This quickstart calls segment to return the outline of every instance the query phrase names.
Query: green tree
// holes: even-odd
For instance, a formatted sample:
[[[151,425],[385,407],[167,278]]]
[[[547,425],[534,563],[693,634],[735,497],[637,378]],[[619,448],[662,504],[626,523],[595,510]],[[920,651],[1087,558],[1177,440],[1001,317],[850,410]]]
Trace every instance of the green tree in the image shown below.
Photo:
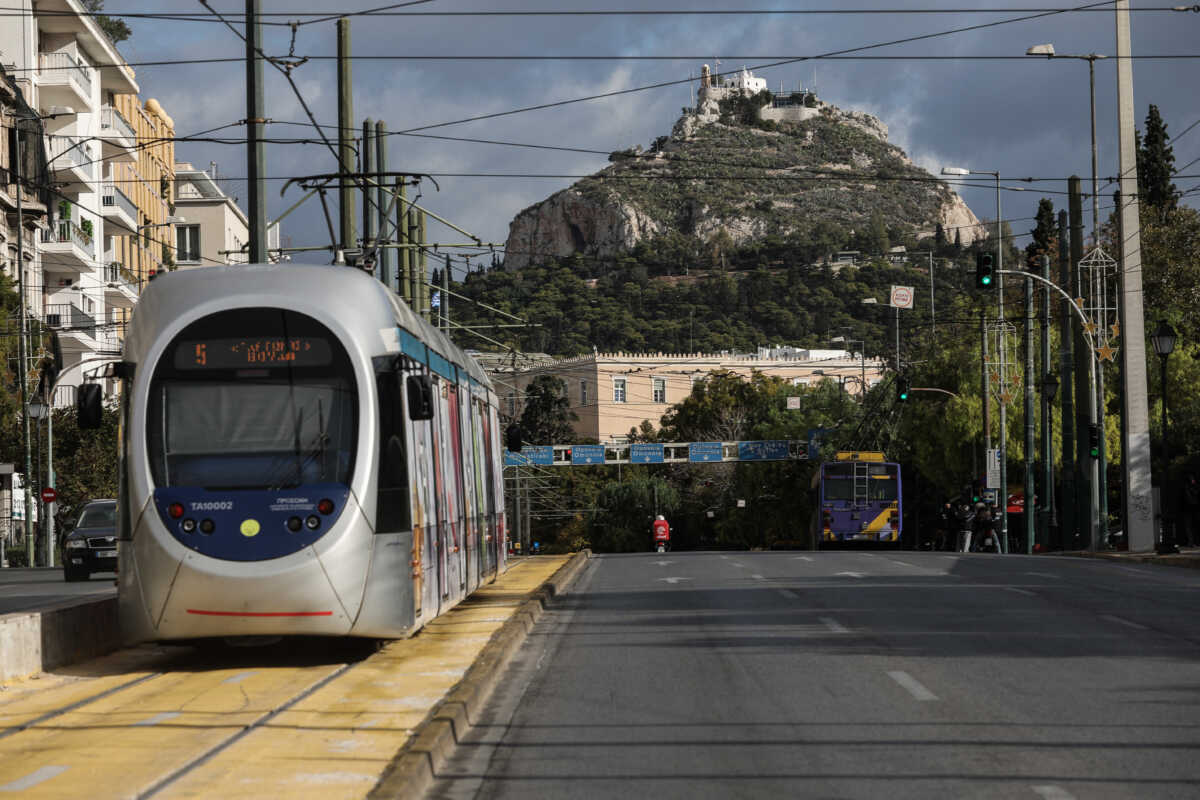
[[[1167,133],[1167,128],[1156,105],[1151,104],[1145,122],[1145,132],[1139,136],[1137,152],[1138,190],[1141,203],[1157,210],[1161,213],[1169,211],[1176,207],[1179,194],[1172,182],[1174,171],[1174,156]]]
[[[84,9],[93,15],[96,23],[105,33],[114,44],[127,40],[133,32],[123,20],[98,13],[103,9],[104,0],[83,0]]]
[[[1052,265],[1057,263],[1057,253],[1058,249],[1057,228],[1053,203],[1049,198],[1041,198],[1036,214],[1035,228],[1031,231],[1032,240],[1026,248],[1027,259],[1042,253],[1050,257]]]
[[[569,442],[575,437],[570,423],[579,419],[571,409],[567,395],[567,387],[564,381],[552,375],[539,375],[526,387],[523,412],[519,420],[525,442],[533,444],[551,444]]]
[[[609,482],[602,487],[595,501],[597,506],[588,522],[588,533],[591,547],[600,552],[634,552],[650,549],[650,525],[656,512],[670,517],[680,506],[680,493],[662,477],[632,477],[622,482]]]

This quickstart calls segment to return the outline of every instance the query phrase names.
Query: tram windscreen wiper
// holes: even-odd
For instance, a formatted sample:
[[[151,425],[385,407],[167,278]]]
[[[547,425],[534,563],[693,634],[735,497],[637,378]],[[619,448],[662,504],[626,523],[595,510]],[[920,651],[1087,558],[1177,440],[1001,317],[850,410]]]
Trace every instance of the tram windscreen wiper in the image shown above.
[[[302,416],[298,415],[294,424],[294,465],[284,467],[283,477],[269,487],[271,491],[303,483],[305,469],[315,460],[323,461],[330,438],[326,430],[322,399],[317,397],[317,421],[318,431],[307,444],[301,445],[301,435],[303,424]]]

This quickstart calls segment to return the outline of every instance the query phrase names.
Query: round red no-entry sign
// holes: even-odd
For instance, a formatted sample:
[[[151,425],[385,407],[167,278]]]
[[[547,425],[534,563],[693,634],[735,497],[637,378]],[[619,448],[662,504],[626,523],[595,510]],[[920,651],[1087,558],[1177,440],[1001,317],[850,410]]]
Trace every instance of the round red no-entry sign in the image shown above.
[[[42,488],[41,495],[42,501],[46,503],[54,503],[57,497],[57,493],[55,489],[51,487]]]

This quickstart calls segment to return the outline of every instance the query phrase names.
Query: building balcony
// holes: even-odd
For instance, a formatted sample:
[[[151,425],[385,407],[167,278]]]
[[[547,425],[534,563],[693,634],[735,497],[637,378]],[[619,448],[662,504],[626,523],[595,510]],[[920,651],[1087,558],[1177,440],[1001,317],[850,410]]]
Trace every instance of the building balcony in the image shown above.
[[[138,231],[138,209],[131,199],[114,184],[106,183],[103,187],[101,199],[101,214],[104,218],[108,227],[105,234],[112,235],[136,235]]]
[[[89,110],[93,104],[93,84],[90,68],[72,53],[65,50],[40,54],[37,78],[40,100],[43,106],[59,105],[72,107],[81,110]]]
[[[64,350],[94,352],[99,348],[95,318],[72,303],[50,303],[45,306],[44,321],[46,326],[58,331]]]
[[[110,161],[127,162],[137,161],[137,137],[134,128],[115,107],[104,105],[101,110],[101,123],[99,137],[102,143],[103,158]]]
[[[44,269],[48,272],[69,272],[77,274],[91,271],[95,260],[95,244],[91,236],[71,220],[59,220],[41,232],[41,249]]]
[[[122,308],[131,308],[136,304],[140,292],[140,288],[136,277],[121,264],[117,262],[112,262],[104,267],[105,297],[107,302],[110,306]]]
[[[64,184],[63,189],[76,195],[87,190],[93,179],[95,167],[92,146],[90,142],[80,137],[65,135],[52,135],[47,136],[48,146],[48,166],[53,175],[53,181]]]

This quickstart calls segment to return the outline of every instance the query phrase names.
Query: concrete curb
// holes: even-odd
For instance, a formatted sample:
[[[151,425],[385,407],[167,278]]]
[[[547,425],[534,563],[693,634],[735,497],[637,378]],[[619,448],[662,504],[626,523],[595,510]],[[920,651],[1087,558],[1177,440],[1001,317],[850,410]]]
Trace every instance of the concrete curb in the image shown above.
[[[1121,552],[1098,552],[1077,551],[1059,553],[1059,555],[1124,562],[1145,563],[1189,568],[1200,569],[1200,554],[1192,553],[1186,553],[1166,555],[1160,555],[1153,553],[1138,553],[1132,554]]]
[[[384,771],[379,781],[368,795],[369,800],[418,797],[433,785],[438,772],[473,725],[502,677],[504,667],[523,643],[554,597],[566,591],[589,561],[590,550],[575,555],[525,601],[508,621],[493,636],[462,680],[436,705]]]
[[[98,600],[67,601],[48,608],[0,615],[0,681],[13,680],[106,654],[118,648],[120,641],[117,618],[117,601],[114,596]]]

